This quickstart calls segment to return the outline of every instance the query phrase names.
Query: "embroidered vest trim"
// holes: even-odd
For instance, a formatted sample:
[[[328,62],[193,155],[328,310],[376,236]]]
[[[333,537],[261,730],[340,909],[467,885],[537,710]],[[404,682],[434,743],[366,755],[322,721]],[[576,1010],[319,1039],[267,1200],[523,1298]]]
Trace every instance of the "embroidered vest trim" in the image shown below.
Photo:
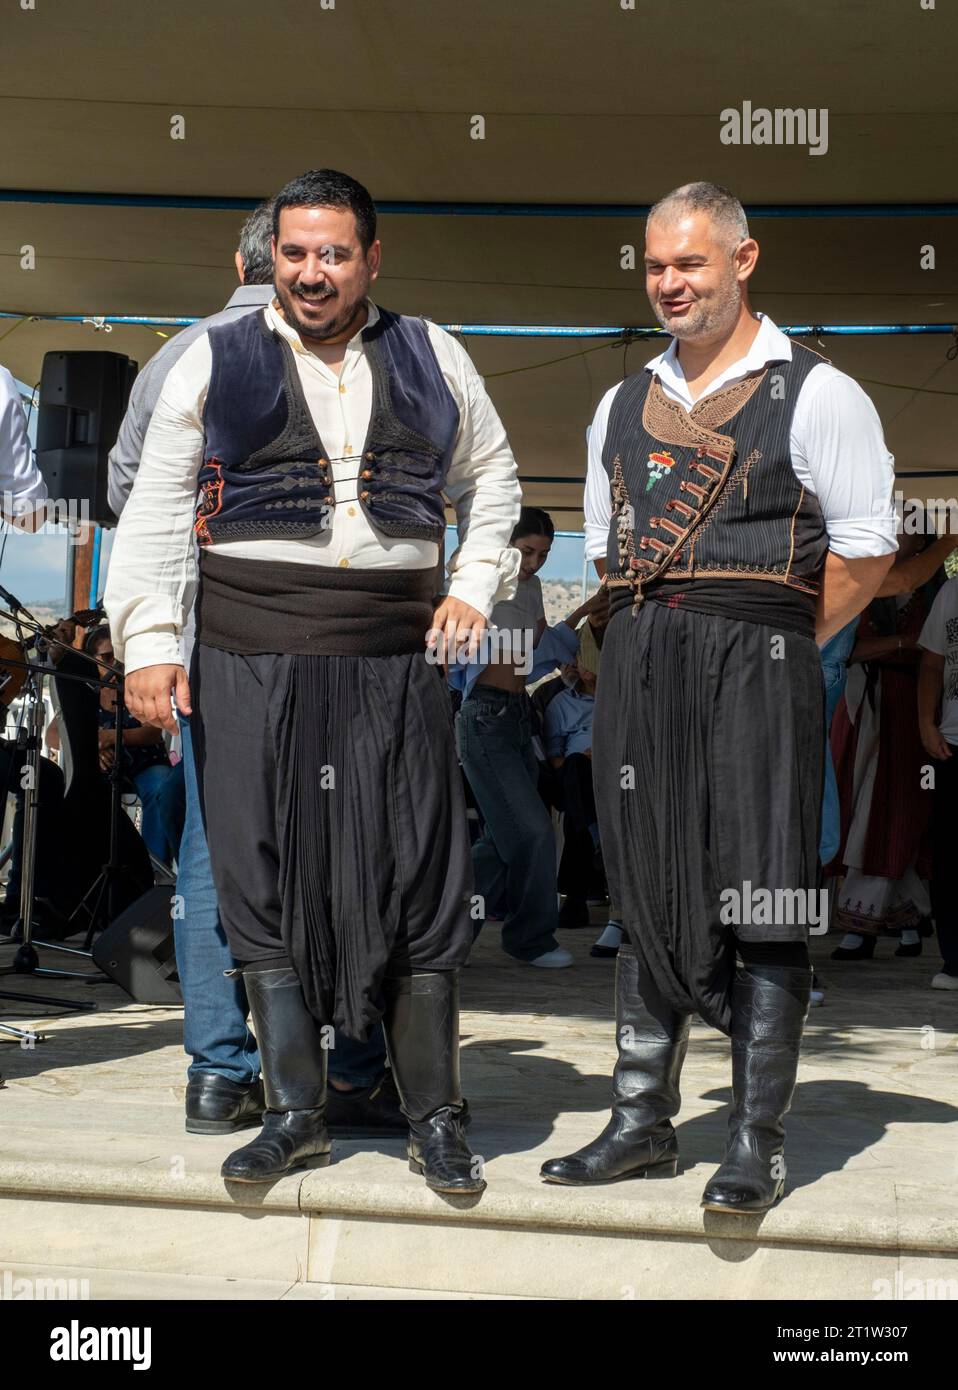
[[[665,576],[680,578],[764,579],[815,595],[828,539],[817,500],[794,476],[787,445],[795,399],[808,371],[824,358],[798,345],[793,361],[768,365],[730,386],[704,397],[689,410],[666,395],[657,376],[630,378],[631,394],[617,414],[614,402],[604,459],[608,471],[613,512],[607,561],[607,584],[612,588],[630,587],[637,607],[648,584]],[[736,554],[735,526],[707,540],[705,556],[695,556],[708,532],[730,519],[739,527],[748,519],[749,476],[763,462],[763,543],[768,551],[757,558]],[[749,413],[761,405],[756,397],[774,369],[782,371],[790,382],[783,410],[767,446],[782,457],[767,457],[760,446],[767,432]],[[626,472],[631,471],[633,490],[638,478],[636,460],[649,446],[646,494],[667,475],[663,504],[656,508],[641,492],[641,507],[633,501]],[[681,477],[675,487],[681,464],[662,444],[693,451],[685,469],[695,477]],[[641,432],[628,425],[628,412],[637,413],[642,389]],[[753,444],[745,457],[738,457],[735,435]],[[731,423],[732,431],[724,434],[720,428]]]

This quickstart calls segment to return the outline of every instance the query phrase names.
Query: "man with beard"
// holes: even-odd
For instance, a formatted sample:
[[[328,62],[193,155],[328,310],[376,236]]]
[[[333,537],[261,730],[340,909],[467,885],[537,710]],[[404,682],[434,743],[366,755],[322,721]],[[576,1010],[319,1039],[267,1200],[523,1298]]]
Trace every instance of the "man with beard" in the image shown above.
[[[242,975],[237,975],[220,920],[200,805],[189,717],[178,711],[186,789],[186,822],[178,856],[177,894],[184,907],[174,924],[176,958],[184,1004],[184,1048],[191,1057],[185,1103],[187,1132],[210,1134],[229,1133],[261,1120],[263,1101],[256,1044],[247,1026],[249,1009]],[[116,515],[121,516],[136,479],[146,433],[166,376],[193,341],[213,328],[264,307],[274,298],[272,241],[273,201],[261,202],[243,223],[233,261],[240,282],[222,311],[183,329],[154,355],[136,378],[126,413],[109,458],[109,502]],[[385,1045],[379,1025],[364,1044],[341,1038],[329,1065],[328,1127],[332,1133],[393,1134],[405,1127],[386,1062]],[[184,663],[188,668],[195,630],[191,611],[183,635]]]
[[[674,339],[669,349],[604,396],[591,429],[586,495],[587,551],[610,588],[612,615],[604,640],[592,752],[600,830],[611,892],[620,908],[629,943],[617,955],[617,1043],[611,1122],[592,1144],[542,1167],[548,1182],[583,1184],[676,1173],[678,1151],[671,1119],[679,1110],[679,1078],[693,1012],[732,1037],[733,1099],[728,1154],[703,1195],[706,1210],[763,1212],[784,1193],[783,1120],[793,1093],[811,980],[805,906],[816,886],[824,743],[822,678],[817,646],[868,605],[896,549],[892,465],[873,406],[856,384],[749,307],[747,289],[759,252],[737,198],[715,184],[695,183],[676,189],[651,209],[646,229],[646,284],[655,315]],[[766,890],[783,911],[748,910],[753,890]]]
[[[436,1191],[479,1192],[485,1185],[463,1137],[458,1067],[458,972],[472,943],[470,851],[446,685],[427,651],[426,631],[440,630],[451,647],[476,642],[497,599],[513,595],[519,557],[508,542],[520,505],[515,463],[501,424],[466,353],[435,325],[380,309],[367,296],[381,264],[375,209],[366,189],[345,174],[319,169],[292,181],[274,200],[275,298],[265,309],[199,337],[168,376],[148,433],[137,484],[118,527],[106,597],[115,641],[127,668],[126,701],[137,718],[173,728],[172,699],[193,718],[212,867],[223,924],[246,985],[260,1053],[267,1107],[262,1134],[225,1160],[223,1177],[252,1183],[329,1161],[325,1119],[327,1050],[337,1033],[363,1041],[382,1016],[395,1081],[410,1128],[409,1163]],[[200,550],[197,640],[189,680],[178,660],[177,637],[194,588],[193,513]],[[445,519],[442,492],[456,508],[462,542],[449,563],[450,589],[432,612]]]

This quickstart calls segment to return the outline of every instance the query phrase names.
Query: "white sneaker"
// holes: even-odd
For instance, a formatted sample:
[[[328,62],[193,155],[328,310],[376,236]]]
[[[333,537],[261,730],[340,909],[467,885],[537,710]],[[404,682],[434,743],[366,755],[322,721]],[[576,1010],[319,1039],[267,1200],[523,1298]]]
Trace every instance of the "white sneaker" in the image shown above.
[[[564,968],[572,965],[574,959],[571,953],[564,948],[559,947],[523,963],[543,968]]]
[[[611,918],[595,943],[597,947],[614,948],[619,948],[623,942],[624,932],[622,924]]]
[[[825,997],[824,990],[820,988],[812,988],[810,991],[809,1003],[811,1007],[823,1006]]]
[[[949,990],[958,990],[958,977],[941,972],[933,977],[930,987],[934,989]]]

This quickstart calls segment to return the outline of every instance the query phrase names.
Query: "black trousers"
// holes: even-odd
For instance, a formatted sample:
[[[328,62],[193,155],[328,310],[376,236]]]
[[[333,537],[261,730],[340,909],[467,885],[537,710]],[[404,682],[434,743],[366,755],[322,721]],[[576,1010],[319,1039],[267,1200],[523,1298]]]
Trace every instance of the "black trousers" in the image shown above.
[[[736,947],[751,942],[807,943],[810,893],[816,889],[824,762],[824,687],[819,652],[812,637],[758,623],[675,608],[649,600],[633,615],[628,607],[614,614],[605,633],[593,732],[593,771],[604,861],[610,889],[631,943],[662,995],[678,1013],[694,1013],[728,1033]],[[752,890],[760,890],[790,904],[786,913],[752,911]]]
[[[931,891],[932,909],[945,973],[958,976],[958,856],[956,852],[956,828],[958,824],[958,746],[950,745],[952,758],[935,763],[935,786],[932,816],[932,868]]]
[[[204,815],[220,914],[234,959],[246,966],[293,963],[313,1016],[353,1039],[365,1040],[382,1015],[383,976],[457,969],[465,962],[472,942],[472,874],[467,825],[445,681],[423,653],[383,657],[239,655],[199,643],[193,661],[194,735]]]
[[[568,755],[559,769],[553,769],[556,789],[556,805],[563,813],[563,827],[564,841],[558,876],[559,891],[575,899],[583,900],[602,889],[601,876],[595,865],[596,846],[589,827],[597,822],[591,758],[581,753]]]

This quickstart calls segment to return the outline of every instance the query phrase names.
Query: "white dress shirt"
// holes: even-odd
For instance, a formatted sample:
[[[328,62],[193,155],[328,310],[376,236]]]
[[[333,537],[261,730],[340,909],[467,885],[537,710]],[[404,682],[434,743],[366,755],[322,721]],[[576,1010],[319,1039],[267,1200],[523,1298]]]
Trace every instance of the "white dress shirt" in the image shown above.
[[[203,334],[187,349],[166,378],[147,433],[133,491],[121,517],[113,548],[105,597],[116,653],[129,670],[180,660],[179,640],[196,588],[196,564],[192,536],[197,477],[204,455],[203,416],[213,357],[208,334]],[[357,498],[358,477],[372,403],[372,374],[359,331],[349,340],[339,374],[311,352],[277,310],[275,299],[266,309],[267,323],[290,342],[308,408],[332,466],[332,523],[312,538],[224,541],[213,546],[218,554],[261,560],[363,568],[436,568],[440,556],[436,542],[388,537],[376,530]],[[460,544],[448,562],[449,594],[488,616],[497,601],[514,595],[521,555],[509,542],[521,505],[516,465],[503,426],[468,355],[451,335],[429,322],[426,328],[442,374],[461,416],[444,488],[457,514]],[[376,323],[380,312],[370,300],[366,327]]]
[[[0,503],[4,519],[16,525],[26,521],[26,512],[34,516],[36,504],[45,500],[48,496],[46,484],[36,464],[28,437],[26,420],[16,381],[6,368],[0,367]]]
[[[897,518],[893,502],[894,460],[885,445],[881,424],[871,400],[852,378],[823,361],[812,367],[800,389],[793,414],[790,437],[791,464],[798,481],[817,497],[823,514],[831,551],[847,559],[884,555],[897,549]],[[601,463],[610,409],[621,382],[602,396],[589,435],[585,503],[586,559],[605,558],[612,512],[609,477]],[[761,315],[759,329],[746,355],[712,380],[699,400],[772,363],[792,360],[792,343],[767,316]],[[646,365],[645,370],[656,374],[666,395],[690,411],[694,403],[678,357],[678,342],[674,339],[667,350]]]

